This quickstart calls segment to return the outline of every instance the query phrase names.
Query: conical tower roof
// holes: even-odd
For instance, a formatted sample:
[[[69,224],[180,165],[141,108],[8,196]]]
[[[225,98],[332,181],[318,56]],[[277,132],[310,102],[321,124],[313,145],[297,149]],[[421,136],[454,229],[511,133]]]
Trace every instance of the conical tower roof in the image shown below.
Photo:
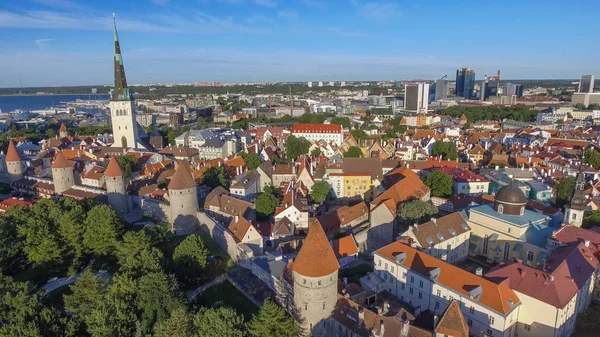
[[[127,83],[124,68],[123,60],[120,47],[116,24],[116,20],[113,13],[114,29],[114,78],[115,82],[113,92],[111,98],[114,101],[127,101],[132,99]]]
[[[168,186],[168,190],[182,190],[191,188],[196,187],[196,183],[193,178],[192,173],[188,170],[187,165],[182,163],[178,163],[174,174]]]
[[[22,161],[22,159],[13,141],[9,139],[9,143],[6,158],[6,162],[13,162]]]
[[[109,161],[109,162],[105,171],[105,176],[110,177],[122,177],[123,175],[123,171],[119,165],[118,162],[114,156],[112,156]]]
[[[333,273],[338,270],[340,266],[331,246],[320,223],[317,219],[313,219],[309,224],[309,231],[293,264],[293,270],[301,275],[309,277],[322,277]]]
[[[74,166],[76,162],[66,159],[62,153],[63,152],[59,152],[55,158],[53,162],[51,167],[52,169],[65,168],[70,168]]]
[[[63,123],[62,123],[59,129],[60,132],[67,132],[67,128],[65,124]]]

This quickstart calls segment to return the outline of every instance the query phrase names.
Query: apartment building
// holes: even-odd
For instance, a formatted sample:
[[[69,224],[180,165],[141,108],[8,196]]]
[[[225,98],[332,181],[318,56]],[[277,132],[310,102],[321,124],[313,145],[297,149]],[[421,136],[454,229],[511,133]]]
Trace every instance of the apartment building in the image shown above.
[[[304,137],[312,143],[322,140],[328,142],[333,143],[339,147],[344,141],[343,137],[342,126],[334,124],[294,124],[291,130],[293,136],[300,137]]]
[[[374,255],[375,273],[385,281],[384,289],[404,302],[408,303],[418,311],[430,310],[440,317],[452,300],[460,301],[460,308],[472,335],[494,337],[510,337],[515,336],[516,323],[521,309],[521,303],[517,295],[509,286],[508,282],[496,283],[457,267],[397,241],[376,251]]]

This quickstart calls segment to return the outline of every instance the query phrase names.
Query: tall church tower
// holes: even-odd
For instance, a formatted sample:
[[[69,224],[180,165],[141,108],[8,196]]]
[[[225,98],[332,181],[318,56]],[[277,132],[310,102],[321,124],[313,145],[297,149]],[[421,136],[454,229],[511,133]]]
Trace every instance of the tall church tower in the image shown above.
[[[325,322],[329,317],[334,309],[337,302],[337,290],[339,263],[320,223],[316,220],[309,223],[309,232],[293,264],[293,282],[294,304],[297,318],[301,328],[300,335],[305,336],[323,337],[331,334],[327,329]]]
[[[114,41],[115,45],[114,58],[114,76],[115,82],[113,91],[111,95],[110,108],[112,128],[114,140],[113,147],[136,148],[145,148],[139,140],[134,99],[128,88],[125,74],[116,25],[116,21],[113,14],[114,24]]]
[[[585,210],[588,200],[584,194],[585,184],[585,178],[584,174],[581,170],[577,175],[574,194],[571,199],[569,204],[565,206],[565,210],[564,223],[580,227],[582,226],[583,218]]]

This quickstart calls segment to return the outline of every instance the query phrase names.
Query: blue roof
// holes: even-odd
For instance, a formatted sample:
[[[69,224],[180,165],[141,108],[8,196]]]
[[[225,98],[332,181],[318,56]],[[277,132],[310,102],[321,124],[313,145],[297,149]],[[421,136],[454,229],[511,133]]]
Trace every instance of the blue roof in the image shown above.
[[[552,234],[555,228],[547,226],[540,224],[535,224],[530,226],[527,230],[525,234],[525,240],[526,242],[542,248],[546,247],[547,240]]]
[[[506,222],[510,223],[516,226],[523,227],[528,226],[534,224],[544,224],[546,220],[547,216],[526,209],[523,216],[515,215],[511,215],[501,214],[497,212],[493,209],[493,205],[489,204],[471,207],[469,212],[475,212],[483,214],[500,220]]]

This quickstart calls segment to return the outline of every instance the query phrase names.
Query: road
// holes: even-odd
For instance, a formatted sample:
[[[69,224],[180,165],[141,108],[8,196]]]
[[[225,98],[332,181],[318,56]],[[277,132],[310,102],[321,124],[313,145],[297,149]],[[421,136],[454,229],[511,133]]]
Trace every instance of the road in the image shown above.
[[[42,288],[44,289],[46,294],[56,290],[57,289],[66,285],[69,285],[77,281],[77,280],[81,275],[88,267],[86,267],[83,271],[72,276],[53,279],[49,280]],[[95,275],[101,280],[109,280],[112,276],[110,273],[106,272],[103,273],[99,272]]]

